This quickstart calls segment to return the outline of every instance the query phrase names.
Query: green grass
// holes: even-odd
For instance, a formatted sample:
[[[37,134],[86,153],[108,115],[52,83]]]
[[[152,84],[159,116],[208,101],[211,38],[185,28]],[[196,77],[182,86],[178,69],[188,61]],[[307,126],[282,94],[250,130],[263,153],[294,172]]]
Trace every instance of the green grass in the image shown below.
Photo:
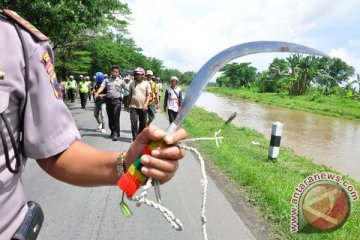
[[[300,110],[317,113],[325,115],[335,116],[344,118],[349,119],[360,119],[360,101],[356,100],[348,99],[344,97],[331,96],[327,97],[322,96],[316,93],[309,93],[303,96],[293,96],[283,93],[258,93],[245,89],[235,89],[215,87],[207,87],[207,91],[209,92],[227,96],[233,96],[256,102],[279,106],[292,109]]]
[[[219,149],[215,147],[215,142],[209,141],[195,142],[195,146],[200,150],[206,160],[213,162],[227,177],[233,181],[235,185],[244,190],[247,199],[254,205],[258,206],[263,214],[264,219],[273,226],[273,232],[289,239],[359,239],[360,233],[360,201],[352,202],[352,212],[350,217],[344,226],[336,231],[325,233],[304,233],[290,234],[290,212],[291,206],[290,202],[295,187],[299,185],[306,177],[319,172],[332,172],[340,174],[334,170],[323,165],[314,164],[310,159],[304,157],[296,156],[292,150],[287,148],[282,147],[280,151],[280,155],[277,161],[273,162],[268,160],[267,156],[269,141],[261,134],[254,130],[242,127],[237,127],[231,124],[225,125],[223,120],[215,114],[207,112],[205,110],[195,107],[182,125],[188,132],[190,138],[199,137],[206,137],[213,136],[215,131],[222,129],[221,135],[225,138]],[[360,192],[360,184],[347,176],[343,176],[344,179],[348,179],[355,188]],[[251,141],[257,141],[261,145],[253,145]]]

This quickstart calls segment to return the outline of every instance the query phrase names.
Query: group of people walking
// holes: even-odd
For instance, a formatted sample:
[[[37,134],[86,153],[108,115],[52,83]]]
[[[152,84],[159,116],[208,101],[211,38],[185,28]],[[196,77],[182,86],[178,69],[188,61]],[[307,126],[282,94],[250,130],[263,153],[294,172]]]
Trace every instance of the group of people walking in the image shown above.
[[[87,77],[80,76],[79,86],[78,88],[72,75],[69,79],[66,90],[68,94],[68,100],[74,103],[74,89],[78,89],[82,108],[86,108],[86,103],[89,96],[93,95],[95,104],[94,109],[94,116],[98,124],[98,130],[104,133],[106,132],[105,115],[105,110],[108,117],[108,124],[110,131],[110,137],[113,141],[117,141],[120,136],[120,117],[122,106],[130,113],[132,140],[135,140],[139,133],[155,119],[157,109],[160,109],[160,101],[163,87],[159,77],[155,77],[151,70],[145,71],[143,68],[139,67],[122,77],[120,66],[116,65],[111,68],[111,73],[109,77],[101,72],[97,72],[94,77],[94,83],[91,83]],[[170,87],[166,89],[164,103],[164,111],[168,110],[168,114],[170,123],[175,119],[182,101],[182,95],[181,88],[177,86],[178,78],[174,76],[170,78]]]
[[[119,151],[119,146],[106,151],[81,141],[81,137],[71,113],[61,99],[69,98],[70,102],[75,100],[77,94],[81,94],[82,107],[86,109],[86,96],[91,97],[91,89],[85,89],[90,86],[82,81],[77,83],[72,76],[70,81],[59,82],[55,72],[53,51],[46,36],[15,12],[8,9],[0,9],[0,16],[0,236],[0,240],[19,239],[36,239],[43,223],[44,214],[39,204],[27,198],[24,189],[23,174],[30,174],[26,162],[38,165],[49,175],[65,183],[84,187],[107,186],[115,186],[142,153],[145,147],[142,142],[159,141],[163,139],[167,146],[158,149],[158,155],[149,161],[143,161],[141,171],[144,176],[152,178],[162,183],[169,181],[175,174],[179,164],[178,160],[184,157],[186,150],[178,148],[177,144],[186,138],[186,133],[182,128],[171,133],[171,137],[162,130],[154,126],[142,132],[139,137],[140,141],[134,141],[129,148],[124,143],[120,147],[125,150]],[[98,89],[96,91],[96,101],[102,97],[109,106],[116,106],[122,99],[115,99],[124,95],[126,91],[122,89],[126,81],[119,76],[119,67],[114,67],[111,78],[105,81],[105,74],[99,73],[95,77]],[[37,195],[38,200],[49,189],[48,195],[53,190],[51,185],[46,186],[42,184],[41,190]],[[41,175],[37,174],[38,169],[32,169],[36,176],[43,183],[48,180]],[[35,182],[29,179],[28,186],[34,186]],[[54,238],[70,238],[52,234]],[[114,114],[118,112],[116,108],[108,112]],[[135,93],[129,88],[129,97]],[[112,131],[115,135],[115,127],[111,126]],[[1,1],[4,5],[11,1]],[[47,22],[52,24],[50,17]],[[63,198],[68,198],[72,195],[67,195]],[[113,124],[117,119],[112,118]],[[91,79],[85,78],[84,82]],[[127,103],[131,100],[128,96]],[[69,217],[73,216],[72,212]]]
[[[77,97],[78,92],[79,93],[82,107],[84,109],[86,108],[87,100],[91,100],[91,94],[92,88],[93,86],[89,76],[85,76],[81,75],[79,77],[79,84],[72,75],[64,81],[62,80],[59,81],[59,94],[63,99],[67,99],[71,102],[74,102]]]

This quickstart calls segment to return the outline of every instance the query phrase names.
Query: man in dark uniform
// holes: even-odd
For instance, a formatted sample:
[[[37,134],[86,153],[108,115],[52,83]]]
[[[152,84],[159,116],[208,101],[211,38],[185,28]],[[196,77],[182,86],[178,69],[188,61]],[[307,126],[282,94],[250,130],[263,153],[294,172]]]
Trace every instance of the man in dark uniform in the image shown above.
[[[165,142],[172,145],[167,148],[159,149],[160,155],[142,157],[142,172],[147,176],[165,182],[172,178],[177,167],[178,161],[184,154],[183,150],[179,150],[173,144],[184,138],[186,134],[184,130],[179,130],[167,136],[165,132],[155,127],[145,129],[125,154],[118,151],[110,152],[99,150],[80,141],[80,135],[70,113],[62,100],[58,98],[57,92],[55,91],[57,83],[54,68],[52,50],[44,35],[12,11],[6,10],[0,14],[0,159],[0,182],[2,186],[0,190],[0,239],[10,239],[21,225],[28,210],[21,177],[24,167],[25,156],[36,160],[42,169],[52,176],[64,182],[80,186],[116,185],[119,178],[123,173],[122,164],[127,169],[137,156],[139,156],[150,142],[165,138]]]
[[[110,136],[113,141],[117,141],[117,138],[120,137],[120,115],[121,111],[122,93],[122,89],[123,81],[121,77],[119,76],[120,72],[120,67],[116,64],[112,69],[111,77],[109,79],[105,79],[102,83],[101,86],[94,95],[96,100],[100,93],[105,89],[107,90],[106,101],[106,109],[108,117],[109,125],[111,132]]]

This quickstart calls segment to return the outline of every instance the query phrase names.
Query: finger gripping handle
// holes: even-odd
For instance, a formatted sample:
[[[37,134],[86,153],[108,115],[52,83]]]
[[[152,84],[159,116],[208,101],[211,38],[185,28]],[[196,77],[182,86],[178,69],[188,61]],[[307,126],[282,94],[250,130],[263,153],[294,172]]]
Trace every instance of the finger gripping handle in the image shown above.
[[[146,147],[143,152],[141,156],[138,157],[132,164],[127,171],[119,180],[117,184],[120,189],[129,197],[132,197],[141,186],[144,185],[148,177],[142,174],[141,169],[143,165],[141,162],[141,159],[142,155],[147,155],[151,155],[151,151],[156,148],[160,147],[164,142],[162,139],[161,141],[153,142]]]

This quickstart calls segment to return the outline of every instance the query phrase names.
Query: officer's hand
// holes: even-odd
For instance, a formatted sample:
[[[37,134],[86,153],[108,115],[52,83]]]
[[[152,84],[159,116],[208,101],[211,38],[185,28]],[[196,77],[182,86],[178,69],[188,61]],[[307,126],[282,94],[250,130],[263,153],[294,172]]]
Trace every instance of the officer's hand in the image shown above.
[[[152,141],[158,141],[165,138],[165,142],[168,146],[152,150],[151,156],[147,155],[143,155],[141,159],[142,164],[144,165],[141,170],[143,174],[149,177],[160,180],[160,183],[164,183],[171,179],[174,175],[178,167],[178,161],[185,156],[185,150],[173,145],[177,143],[177,142],[186,138],[187,133],[183,129],[179,129],[167,135],[166,132],[154,126],[150,126],[145,128],[132,144],[127,152],[125,162],[126,170]]]
[[[144,110],[147,110],[148,109],[148,105],[146,103],[144,106]]]

